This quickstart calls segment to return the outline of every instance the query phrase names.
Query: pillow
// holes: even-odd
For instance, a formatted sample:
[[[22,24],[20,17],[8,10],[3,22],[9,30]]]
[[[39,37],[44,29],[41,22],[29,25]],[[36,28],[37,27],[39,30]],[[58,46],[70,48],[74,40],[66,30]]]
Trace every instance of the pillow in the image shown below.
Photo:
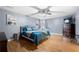
[[[23,31],[27,31],[27,28],[25,27],[23,27]]]
[[[32,30],[37,30],[37,28],[36,27],[32,27]]]
[[[32,31],[32,28],[31,27],[27,27],[27,31]]]

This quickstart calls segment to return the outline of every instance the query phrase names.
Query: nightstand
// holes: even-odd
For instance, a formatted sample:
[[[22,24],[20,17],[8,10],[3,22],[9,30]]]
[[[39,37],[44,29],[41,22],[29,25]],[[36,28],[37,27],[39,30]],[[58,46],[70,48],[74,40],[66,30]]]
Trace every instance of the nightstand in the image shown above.
[[[13,39],[17,42],[18,46],[20,46],[19,38],[20,34],[18,33],[14,33],[13,35]]]
[[[19,33],[14,33],[13,35],[13,39],[17,41],[18,43],[19,39]]]

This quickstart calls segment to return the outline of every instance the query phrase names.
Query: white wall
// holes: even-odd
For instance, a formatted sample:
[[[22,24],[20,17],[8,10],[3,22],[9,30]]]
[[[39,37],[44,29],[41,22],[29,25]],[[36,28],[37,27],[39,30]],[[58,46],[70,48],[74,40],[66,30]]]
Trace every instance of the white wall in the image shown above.
[[[63,34],[63,27],[64,21],[63,23],[63,18],[54,18],[56,19],[51,19],[47,20],[48,24],[48,27],[51,33],[54,33]]]
[[[79,35],[79,14],[77,14],[75,15],[75,19],[76,29],[76,34]]]
[[[76,26],[75,30],[76,28],[75,32],[76,31],[76,35],[75,35],[76,37],[77,42],[79,43],[79,36],[76,36],[77,35],[79,35],[79,12],[75,14],[75,22]]]
[[[63,17],[59,17],[57,18],[47,19],[46,22],[47,27],[48,25],[48,29],[53,35],[53,33],[62,34],[63,36],[63,30],[64,24],[63,26],[64,22],[64,18]],[[39,24],[39,20],[34,18],[28,17],[27,18],[27,26],[29,24],[35,26],[36,26],[36,22],[37,23]],[[42,20],[44,20],[43,18]],[[41,24],[40,23],[40,25],[41,25]]]
[[[17,14],[12,12],[0,9],[0,32],[5,32],[7,37],[8,38],[12,37],[13,34],[20,31],[20,26],[30,25],[35,26],[37,25],[35,24],[39,24],[39,20],[34,18],[29,17],[22,15]],[[63,18],[54,18],[56,19],[51,19],[47,20],[48,22],[48,26],[51,33],[54,33],[63,34]],[[7,25],[6,22],[6,14],[10,14],[15,16],[16,18],[16,25]]]
[[[2,27],[1,16],[1,10],[0,12],[0,32],[2,32]]]
[[[39,24],[39,20],[35,18],[27,16],[26,17],[26,23],[27,21],[26,25],[29,25],[36,26],[36,24]]]
[[[26,24],[26,17],[22,15],[17,14],[12,12],[0,9],[0,32],[5,32],[8,39],[11,38],[13,34],[19,32],[20,30],[20,26],[22,26]],[[7,17],[6,19],[6,14],[10,14],[14,16],[15,16],[16,20],[16,25],[7,25],[6,23]]]
[[[47,25],[49,29],[48,30],[52,33],[62,34],[63,36],[63,28],[64,24],[63,26],[64,22],[64,18],[63,17],[59,17],[57,18],[47,19],[46,21],[46,25]],[[27,17],[27,24],[35,25],[36,23],[40,24],[39,23],[38,19],[34,19],[34,18]],[[42,20],[43,20],[43,19],[42,18]]]

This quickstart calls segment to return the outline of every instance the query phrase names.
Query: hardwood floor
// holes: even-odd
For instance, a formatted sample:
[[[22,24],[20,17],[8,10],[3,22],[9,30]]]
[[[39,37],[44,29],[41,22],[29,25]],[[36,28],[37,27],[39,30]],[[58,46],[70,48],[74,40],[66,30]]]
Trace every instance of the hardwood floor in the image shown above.
[[[28,40],[27,40],[23,38],[20,39],[19,42],[14,41],[16,40],[10,41],[9,40],[7,47],[9,52],[75,52],[79,51],[79,45],[75,44],[76,43],[72,43],[71,44],[70,39],[62,37],[64,36],[58,35],[54,35],[52,36],[51,36],[46,40],[42,42],[37,46],[33,43]]]

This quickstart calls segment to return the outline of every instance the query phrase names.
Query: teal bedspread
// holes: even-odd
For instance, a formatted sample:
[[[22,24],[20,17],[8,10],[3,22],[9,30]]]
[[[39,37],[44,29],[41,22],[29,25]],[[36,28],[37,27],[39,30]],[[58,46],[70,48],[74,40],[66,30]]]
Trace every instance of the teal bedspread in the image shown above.
[[[38,45],[41,40],[45,39],[48,35],[47,33],[41,32],[32,32],[31,36],[29,37],[33,39],[34,39],[34,43]]]
[[[49,35],[48,31],[42,30],[44,31],[40,30],[35,31],[33,30],[34,31],[30,30],[29,31],[25,28],[27,27],[21,27],[20,30],[20,36],[25,37],[31,38],[29,39],[32,41],[37,45],[38,45],[40,41],[46,38],[47,38],[48,34]]]

